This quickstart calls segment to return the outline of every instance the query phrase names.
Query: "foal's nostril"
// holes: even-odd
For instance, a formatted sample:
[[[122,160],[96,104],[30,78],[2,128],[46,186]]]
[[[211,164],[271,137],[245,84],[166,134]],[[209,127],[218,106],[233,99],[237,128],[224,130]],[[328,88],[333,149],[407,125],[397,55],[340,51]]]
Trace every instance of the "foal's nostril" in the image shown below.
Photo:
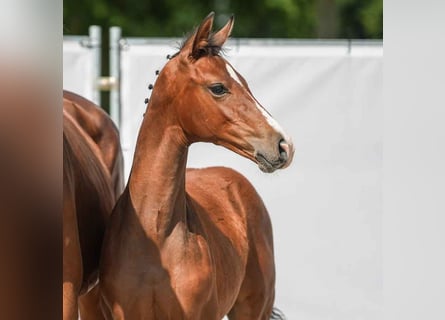
[[[280,158],[281,160],[285,161],[288,159],[289,153],[289,146],[285,140],[283,139],[281,139],[278,146],[279,150]]]

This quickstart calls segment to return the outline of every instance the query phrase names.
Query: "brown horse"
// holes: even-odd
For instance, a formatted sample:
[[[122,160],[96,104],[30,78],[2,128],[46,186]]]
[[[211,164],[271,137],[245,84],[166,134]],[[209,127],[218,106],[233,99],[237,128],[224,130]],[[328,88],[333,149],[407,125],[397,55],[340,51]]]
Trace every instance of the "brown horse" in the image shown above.
[[[99,305],[97,284],[100,253],[106,223],[117,198],[123,189],[123,159],[119,141],[118,131],[106,113],[91,102],[75,94],[64,91],[63,112],[63,161],[64,165],[63,176],[64,193],[63,198],[63,235],[64,239],[63,266],[63,313],[64,319],[78,319],[78,298],[82,319],[101,319],[102,315]]]
[[[233,27],[233,16],[219,32],[211,33],[214,16],[212,12],[161,71],[154,88],[138,137],[131,174],[126,188],[114,208],[105,237],[100,272],[100,289],[103,308],[107,319],[221,319],[227,314],[230,319],[269,319],[273,312],[275,276],[272,231],[270,219],[262,200],[250,183],[240,174],[230,169],[221,167],[186,170],[188,147],[195,142],[211,142],[225,147],[257,163],[262,171],[271,172],[289,165],[293,155],[293,146],[289,138],[253,96],[246,82],[219,53]]]

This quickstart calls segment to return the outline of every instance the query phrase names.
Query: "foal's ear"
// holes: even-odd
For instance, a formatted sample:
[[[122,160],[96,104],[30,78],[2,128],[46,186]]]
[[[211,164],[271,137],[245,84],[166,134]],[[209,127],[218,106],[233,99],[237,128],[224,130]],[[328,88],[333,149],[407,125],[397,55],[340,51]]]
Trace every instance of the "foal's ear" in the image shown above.
[[[209,40],[212,27],[214,18],[214,12],[211,12],[201,23],[194,35],[192,48],[191,52],[192,56],[197,57],[201,56],[202,55],[202,51],[205,50],[209,43]]]
[[[223,27],[217,32],[212,36],[213,42],[213,44],[217,46],[222,47],[231,34],[232,28],[233,30],[234,20],[234,15],[232,15],[229,20],[224,27]]]

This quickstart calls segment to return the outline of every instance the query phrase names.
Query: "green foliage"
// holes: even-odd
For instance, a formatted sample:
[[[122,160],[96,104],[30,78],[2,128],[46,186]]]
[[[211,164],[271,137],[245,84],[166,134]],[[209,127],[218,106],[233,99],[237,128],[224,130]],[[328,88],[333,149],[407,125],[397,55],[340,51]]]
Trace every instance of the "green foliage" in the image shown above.
[[[180,36],[195,26],[211,11],[216,11],[216,25],[221,26],[230,14],[234,12],[236,19],[236,26],[233,36],[240,37],[314,38],[324,36],[320,26],[324,24],[318,11],[326,9],[333,20],[335,28],[333,37],[342,38],[382,38],[383,9],[382,0],[237,0],[167,0],[161,1],[144,0],[64,0],[64,34],[87,34],[88,26],[93,24],[100,25],[105,29],[113,25],[122,26],[124,36],[149,37]],[[328,37],[332,37],[332,27]]]
[[[383,1],[371,1],[367,6],[362,9],[360,13],[362,20],[363,24],[368,35],[373,38],[383,38]]]
[[[337,0],[339,16],[341,22],[340,24],[339,37],[344,38],[383,38],[383,0]]]

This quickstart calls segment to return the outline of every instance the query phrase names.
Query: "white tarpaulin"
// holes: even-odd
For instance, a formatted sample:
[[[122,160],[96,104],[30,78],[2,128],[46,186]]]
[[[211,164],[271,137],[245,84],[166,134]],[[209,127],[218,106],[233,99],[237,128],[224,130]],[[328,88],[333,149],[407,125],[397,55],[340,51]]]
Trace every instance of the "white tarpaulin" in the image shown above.
[[[96,94],[95,93],[96,76],[94,72],[96,62],[93,50],[81,44],[88,41],[88,37],[65,37],[63,43],[63,89],[71,91],[81,95],[88,99],[95,101]]]

